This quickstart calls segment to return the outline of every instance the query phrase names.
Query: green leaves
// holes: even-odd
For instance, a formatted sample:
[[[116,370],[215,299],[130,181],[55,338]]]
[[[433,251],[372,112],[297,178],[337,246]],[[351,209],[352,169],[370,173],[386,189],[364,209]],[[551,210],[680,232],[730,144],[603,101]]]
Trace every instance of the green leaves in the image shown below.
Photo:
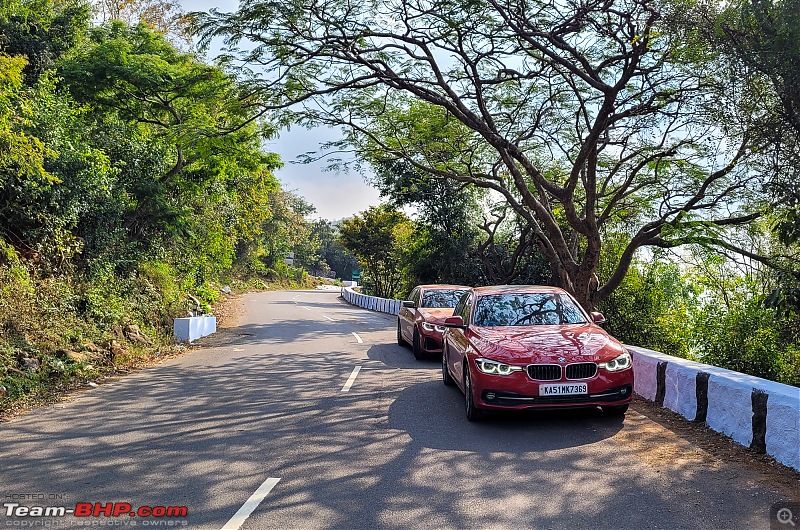
[[[410,220],[402,213],[385,204],[377,207],[372,207],[353,218],[344,220],[340,228],[340,238],[345,248],[360,260],[367,283],[371,283],[373,295],[390,299],[399,294],[398,290],[401,284],[404,249],[413,237],[414,228]]]
[[[34,111],[35,91],[23,87],[22,72],[27,62],[22,56],[13,57],[0,53],[0,173],[6,174],[0,182],[5,182],[12,177],[8,172],[15,174],[21,179],[39,185],[58,180],[44,168],[46,148],[40,139],[30,133],[31,123],[35,117]]]

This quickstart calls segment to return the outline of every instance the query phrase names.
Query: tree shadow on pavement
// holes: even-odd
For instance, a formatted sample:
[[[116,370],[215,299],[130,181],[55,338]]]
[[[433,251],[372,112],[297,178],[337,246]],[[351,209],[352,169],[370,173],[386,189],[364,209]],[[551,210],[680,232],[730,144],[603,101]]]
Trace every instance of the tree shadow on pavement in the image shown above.
[[[730,468],[696,470],[696,460],[659,463],[635,440],[646,439],[647,418],[630,412],[624,421],[592,410],[495,415],[478,424],[464,418],[462,393],[439,382],[439,361],[415,361],[410,351],[388,342],[367,346],[367,363],[336,347],[351,334],[352,323],[286,319],[266,325],[245,324],[204,342],[206,348],[85,393],[70,403],[44,409],[0,426],[0,490],[70,494],[69,501],[112,502],[189,506],[189,528],[217,529],[223,525],[268,476],[282,478],[243,528],[395,529],[400,528],[656,528],[699,528],[766,527],[770,498],[758,498],[707,476]],[[347,393],[341,388],[357,363],[364,367]],[[383,334],[394,333],[389,322]]]

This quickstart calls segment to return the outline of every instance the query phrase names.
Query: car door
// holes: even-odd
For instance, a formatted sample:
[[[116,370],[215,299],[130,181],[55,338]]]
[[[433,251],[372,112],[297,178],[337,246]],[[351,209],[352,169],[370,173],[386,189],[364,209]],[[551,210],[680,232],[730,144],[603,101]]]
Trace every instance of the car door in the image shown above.
[[[411,343],[413,335],[413,327],[415,323],[417,311],[416,308],[409,308],[402,305],[398,314],[399,318],[401,333],[404,339],[409,343]],[[414,302],[418,306],[420,298],[420,288],[416,287],[411,292],[408,299]]]
[[[463,360],[465,357],[465,352],[468,345],[467,330],[459,328],[449,328],[446,339],[448,343],[448,357],[447,361],[450,368],[450,372],[461,387],[463,379]],[[461,299],[454,310],[454,316],[461,316],[464,324],[469,325],[470,319],[472,301],[474,297],[473,293],[467,292]]]

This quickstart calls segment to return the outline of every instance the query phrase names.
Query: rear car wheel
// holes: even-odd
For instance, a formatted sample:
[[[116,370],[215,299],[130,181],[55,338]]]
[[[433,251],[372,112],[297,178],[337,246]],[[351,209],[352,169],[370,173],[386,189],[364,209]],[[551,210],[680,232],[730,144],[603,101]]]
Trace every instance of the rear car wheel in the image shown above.
[[[482,417],[481,411],[475,407],[471,382],[471,380],[468,367],[466,365],[466,361],[465,359],[464,378],[465,408],[465,411],[467,419],[472,422],[477,421]]]
[[[610,406],[601,407],[604,413],[608,415],[615,416],[621,416],[625,414],[629,407],[629,404],[624,404],[626,405]]]
[[[413,334],[412,347],[412,351],[415,359],[420,360],[424,358],[423,351],[422,353],[420,342],[420,337],[418,329],[415,326]]]
[[[402,335],[400,319],[398,317],[397,326],[397,344],[404,347],[407,346],[407,342],[405,340]]]
[[[442,381],[445,386],[454,386],[454,381],[452,377],[449,372],[447,361],[446,350],[448,346],[444,345],[442,353]]]

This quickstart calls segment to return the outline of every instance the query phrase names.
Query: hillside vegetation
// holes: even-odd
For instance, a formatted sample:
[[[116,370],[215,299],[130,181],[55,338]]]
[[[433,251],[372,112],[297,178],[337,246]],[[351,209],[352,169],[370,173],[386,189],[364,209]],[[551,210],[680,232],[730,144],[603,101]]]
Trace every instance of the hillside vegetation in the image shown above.
[[[83,1],[6,1],[0,9],[0,409],[127,368],[172,351],[172,319],[195,309],[191,294],[207,312],[229,284],[236,289],[313,284],[304,269],[283,265],[286,252],[295,251],[298,261],[313,266],[318,245],[306,217],[314,209],[300,197],[282,189],[273,173],[282,163],[277,155],[262,151],[262,141],[274,134],[273,126],[259,115],[257,101],[243,80],[178,48],[145,24],[130,25],[117,21],[98,26],[91,24],[91,6]]]

